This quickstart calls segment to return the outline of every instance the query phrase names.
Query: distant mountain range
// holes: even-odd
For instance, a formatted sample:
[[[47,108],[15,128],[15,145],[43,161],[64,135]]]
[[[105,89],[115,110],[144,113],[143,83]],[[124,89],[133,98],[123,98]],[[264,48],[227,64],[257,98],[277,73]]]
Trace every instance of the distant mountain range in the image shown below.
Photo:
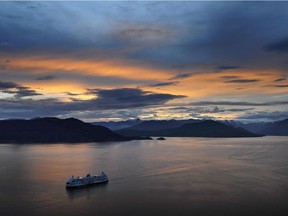
[[[226,125],[231,125],[235,127],[240,127],[245,129],[251,132],[265,135],[284,136],[288,136],[288,118],[281,121],[269,122],[263,122],[247,123],[243,123],[235,121],[225,121],[222,123],[228,124]]]
[[[80,142],[112,141],[120,141],[131,140],[130,138],[120,135],[103,126],[97,126],[87,123],[85,123],[77,119],[73,118],[66,119],[50,118],[37,118],[39,119],[25,120],[0,120],[0,143],[41,143]]]
[[[234,126],[211,120],[206,120],[204,121],[196,121],[193,123],[187,123],[177,127],[172,128],[165,127],[167,128],[159,129],[154,124],[154,130],[148,127],[146,129],[142,127],[145,124],[141,123],[141,127],[134,126],[116,131],[116,132],[125,136],[158,136],[181,137],[257,137],[261,136],[261,135],[250,132],[242,128],[235,128]],[[162,120],[160,124],[163,124]],[[171,126],[171,124],[168,125]]]
[[[115,123],[116,122],[110,122],[105,124],[117,130],[113,131],[106,127],[83,122],[74,118],[62,119],[52,118],[39,118],[28,120],[15,119],[13,120],[0,120],[0,143],[55,143],[66,142],[70,143],[77,142],[119,141],[123,141],[137,139],[149,139],[149,136],[192,137],[254,137],[266,135],[288,136],[288,119],[280,121],[265,123],[250,123],[246,124],[235,121],[228,121],[198,120],[189,119],[189,120],[159,120],[143,121],[139,119]]]
[[[138,119],[135,120],[131,120],[122,122],[106,122],[106,126],[112,130],[116,131],[123,134],[128,134],[128,130],[134,135],[138,134],[139,135],[148,135],[153,136],[150,134],[156,134],[148,131],[154,131],[170,129],[181,127],[183,125],[189,123],[199,123],[205,120],[197,120],[193,119],[183,120],[153,120],[145,121]],[[288,119],[282,121],[270,122],[262,122],[244,123],[237,121],[228,121],[230,120],[222,121],[217,121],[236,128],[241,128],[246,130],[255,134],[270,135],[275,135],[288,136],[288,122],[287,124]],[[101,123],[94,122],[93,124],[97,125],[98,124],[103,125],[103,122]],[[117,125],[117,127],[114,126]]]
[[[265,127],[261,128],[260,133],[267,135],[287,136],[288,136],[288,119],[284,119],[286,120],[278,121],[274,122],[270,124],[267,124]]]
[[[115,130],[119,130],[125,128],[132,127],[132,126],[140,124],[142,121],[143,123],[143,121],[139,119],[134,119],[136,120],[117,121],[100,122],[93,122],[90,124],[97,125],[98,125],[106,127],[114,131]]]
[[[149,130],[149,131],[162,129],[175,128],[187,123],[194,123],[202,121],[200,120],[191,119],[185,120],[173,120],[175,119],[169,120],[151,120],[145,121],[138,119],[134,119],[136,120],[119,121],[99,122],[92,122],[93,125],[99,125],[107,127],[113,131],[120,130],[125,128],[129,128],[134,130]]]

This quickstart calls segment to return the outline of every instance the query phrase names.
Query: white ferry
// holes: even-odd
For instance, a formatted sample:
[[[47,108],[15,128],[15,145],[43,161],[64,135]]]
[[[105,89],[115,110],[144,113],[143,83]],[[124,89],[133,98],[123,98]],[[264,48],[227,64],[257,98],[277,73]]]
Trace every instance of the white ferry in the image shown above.
[[[89,174],[88,173],[86,177],[75,177],[73,176],[67,180],[66,184],[66,188],[72,188],[83,187],[92,185],[97,184],[104,183],[109,181],[108,176],[103,172],[102,171],[101,175],[94,175],[92,176]]]

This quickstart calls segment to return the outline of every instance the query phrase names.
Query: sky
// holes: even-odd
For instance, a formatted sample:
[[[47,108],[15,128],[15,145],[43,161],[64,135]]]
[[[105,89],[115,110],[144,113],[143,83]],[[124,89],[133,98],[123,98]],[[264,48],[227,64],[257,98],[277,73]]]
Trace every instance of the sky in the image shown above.
[[[157,119],[199,119],[234,120],[246,122],[283,120],[288,116],[288,2],[214,2],[209,1],[181,2],[74,2],[0,2],[0,119],[22,118],[27,119],[38,117],[54,116],[61,118],[75,117],[89,122],[98,121],[118,121],[139,118],[144,120]]]

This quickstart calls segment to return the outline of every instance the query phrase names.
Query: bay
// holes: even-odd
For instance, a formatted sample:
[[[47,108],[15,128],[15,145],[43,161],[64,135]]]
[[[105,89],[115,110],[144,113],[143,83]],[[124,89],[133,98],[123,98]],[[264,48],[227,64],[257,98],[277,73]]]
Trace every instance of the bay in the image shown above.
[[[151,140],[142,140],[123,142],[90,143],[72,144],[24,144],[20,145],[0,144],[0,215],[60,215],[64,216],[97,214],[102,215],[225,215],[264,215],[283,216],[288,214],[288,137],[267,137],[257,138],[169,138],[165,141]],[[96,174],[105,171],[111,179],[108,184],[74,190],[66,190],[65,185],[66,179],[71,176],[83,176],[88,173]]]

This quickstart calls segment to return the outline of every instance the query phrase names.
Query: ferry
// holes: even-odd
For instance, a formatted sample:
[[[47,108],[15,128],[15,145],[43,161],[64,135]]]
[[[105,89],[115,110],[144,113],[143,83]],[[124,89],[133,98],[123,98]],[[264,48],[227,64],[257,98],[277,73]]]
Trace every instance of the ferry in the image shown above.
[[[102,183],[105,183],[109,181],[108,176],[103,172],[99,175],[93,175],[87,174],[86,177],[75,177],[73,176],[68,179],[66,183],[66,188],[76,188],[89,186]]]

